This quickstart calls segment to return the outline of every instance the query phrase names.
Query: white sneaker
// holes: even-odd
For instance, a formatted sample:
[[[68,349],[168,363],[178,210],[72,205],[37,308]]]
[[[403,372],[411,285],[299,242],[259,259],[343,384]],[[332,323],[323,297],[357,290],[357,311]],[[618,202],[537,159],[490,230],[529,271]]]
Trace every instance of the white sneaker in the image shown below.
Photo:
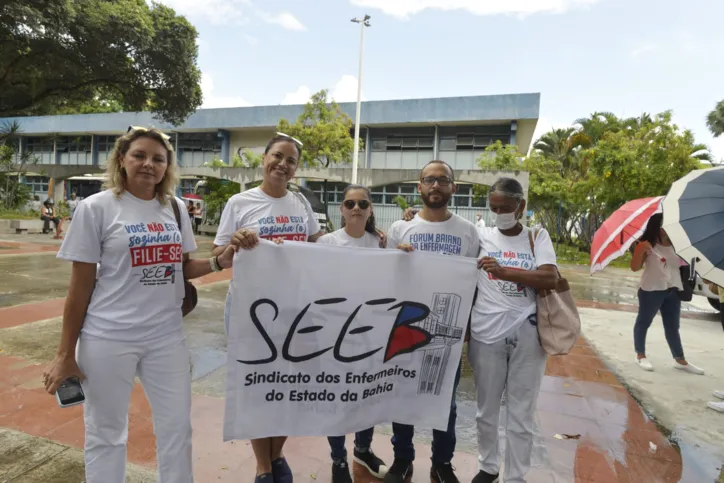
[[[724,390],[718,390],[713,392],[713,396],[720,399],[724,400]]]
[[[684,365],[677,362],[675,362],[674,365],[675,368],[684,371],[697,375],[703,375],[706,373],[702,369],[690,363]]]
[[[640,368],[646,371],[650,372],[654,370],[653,365],[645,358],[637,358],[636,361]]]
[[[709,408],[718,412],[724,413],[724,402],[710,402],[707,404],[708,408]]]

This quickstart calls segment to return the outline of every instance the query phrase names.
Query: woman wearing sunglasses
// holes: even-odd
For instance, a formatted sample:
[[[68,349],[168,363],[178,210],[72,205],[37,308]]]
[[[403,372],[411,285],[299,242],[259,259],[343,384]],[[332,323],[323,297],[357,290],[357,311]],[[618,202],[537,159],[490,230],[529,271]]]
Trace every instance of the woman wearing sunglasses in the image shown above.
[[[300,194],[289,191],[286,186],[293,179],[302,156],[302,143],[280,132],[268,144],[263,155],[263,180],[260,186],[232,196],[224,207],[214,243],[213,255],[224,253],[230,246],[234,249],[252,249],[258,245],[260,238],[278,241],[316,242],[323,234],[309,202]],[[293,483],[292,470],[281,452],[287,436],[255,439],[251,441],[256,460],[256,483]],[[229,334],[229,315],[231,304],[230,292],[227,296],[225,315],[226,330]]]
[[[191,260],[188,255],[197,248],[183,201],[173,196],[178,179],[173,149],[166,135],[154,129],[132,128],[118,140],[107,162],[105,190],[78,202],[71,227],[58,253],[58,258],[73,262],[63,317],[61,339],[57,355],[44,374],[45,389],[53,395],[61,383],[72,377],[83,380],[85,436],[85,470],[87,483],[125,483],[129,405],[135,377],[139,376],[151,406],[158,459],[158,481],[164,483],[189,483],[193,481],[192,461],[191,390],[188,348],[182,326],[182,301],[184,297],[184,279],[193,279],[231,266],[234,250],[228,249],[212,259]]]
[[[342,216],[342,228],[332,233],[327,234],[321,237],[318,242],[330,245],[363,248],[384,248],[384,239],[375,227],[375,221],[371,201],[371,195],[368,188],[360,185],[348,185],[343,192],[344,200],[340,208]],[[374,427],[355,433],[354,454],[354,460],[365,468],[376,478],[383,478],[387,472],[387,465],[371,451],[371,447],[374,431]],[[352,483],[352,479],[347,461],[347,451],[345,447],[345,436],[327,437],[331,448],[332,466],[332,483]]]

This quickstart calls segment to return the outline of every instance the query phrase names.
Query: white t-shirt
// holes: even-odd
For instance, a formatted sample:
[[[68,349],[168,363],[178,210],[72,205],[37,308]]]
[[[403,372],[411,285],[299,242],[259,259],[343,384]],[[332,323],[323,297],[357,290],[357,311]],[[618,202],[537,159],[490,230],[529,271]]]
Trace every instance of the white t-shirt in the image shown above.
[[[417,250],[449,255],[455,255],[469,257],[477,257],[479,250],[479,241],[478,230],[471,222],[455,214],[445,221],[441,222],[430,222],[422,219],[418,213],[412,220],[408,222],[401,220],[394,222],[387,234],[387,248],[396,249],[401,244],[409,244]]]
[[[319,233],[320,226],[310,204],[303,195],[289,191],[281,198],[275,198],[267,195],[257,187],[232,196],[228,201],[223,211],[214,243],[217,247],[229,244],[234,233],[241,229],[253,230],[262,238],[266,239],[281,238],[286,241],[307,241],[308,237]]]
[[[380,240],[378,236],[365,231],[362,237],[358,238],[355,238],[349,235],[344,228],[342,228],[331,233],[324,235],[317,240],[317,243],[328,244],[338,246],[342,246],[362,248],[380,248]]]
[[[162,205],[158,200],[141,200],[126,192],[117,197],[111,190],[105,190],[80,201],[77,206],[72,224],[58,252],[58,258],[71,261],[99,264],[96,283],[82,329],[83,336],[127,342],[155,342],[171,343],[183,339],[181,308],[184,294],[182,255],[197,250],[196,242],[182,201],[174,198],[180,209],[181,232],[179,231],[171,204]]]
[[[72,218],[78,205],[79,201],[78,199],[72,200],[74,199],[69,199],[67,202],[69,209],[71,218]]]
[[[640,288],[645,291],[662,291],[674,288],[679,290],[683,290],[683,285],[679,268],[680,266],[680,259],[673,248],[674,247],[657,244],[651,251],[647,253],[644,262],[644,266],[640,281]]]
[[[471,323],[471,337],[480,342],[491,344],[502,340],[515,332],[532,315],[536,313],[536,290],[522,284],[500,280],[481,269],[478,279],[478,295],[473,307]],[[520,234],[512,237],[503,235],[495,226],[479,229],[481,249],[480,257],[487,256],[495,258],[502,267],[518,270],[534,270],[541,265],[556,265],[556,255],[548,232],[544,228],[540,230],[534,242],[535,258],[531,250],[529,238],[530,228],[524,227]]]
[[[485,228],[486,226],[486,224],[483,218],[480,218],[476,223],[476,227],[479,228]]]

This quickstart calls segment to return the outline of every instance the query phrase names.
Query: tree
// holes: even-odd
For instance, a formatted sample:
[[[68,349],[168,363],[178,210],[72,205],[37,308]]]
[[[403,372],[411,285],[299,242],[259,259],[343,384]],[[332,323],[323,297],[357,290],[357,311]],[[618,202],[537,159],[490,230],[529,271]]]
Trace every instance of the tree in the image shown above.
[[[313,166],[351,162],[354,145],[354,140],[350,134],[353,124],[351,118],[342,111],[336,102],[328,100],[328,90],[322,90],[312,96],[309,102],[307,102],[302,113],[293,124],[285,119],[281,119],[277,130],[298,139],[304,144],[302,161],[308,165]],[[359,149],[363,148],[361,139]]]
[[[30,191],[26,185],[20,182],[20,177],[24,175],[28,165],[34,162],[32,155],[29,151],[19,155],[20,127],[17,123],[5,124],[0,130],[0,199],[3,208],[10,210],[21,208],[30,198]]]
[[[197,66],[197,30],[183,17],[177,16],[173,10],[159,3],[148,4],[143,0],[15,0],[0,7],[0,37],[3,42],[0,51],[0,117],[39,115],[61,112],[96,112],[100,109],[149,110],[157,114],[158,118],[175,125],[182,123],[201,103],[200,72]]]
[[[707,125],[709,129],[716,138],[724,134],[724,99],[723,101],[718,102],[714,110],[709,113],[707,117]]]

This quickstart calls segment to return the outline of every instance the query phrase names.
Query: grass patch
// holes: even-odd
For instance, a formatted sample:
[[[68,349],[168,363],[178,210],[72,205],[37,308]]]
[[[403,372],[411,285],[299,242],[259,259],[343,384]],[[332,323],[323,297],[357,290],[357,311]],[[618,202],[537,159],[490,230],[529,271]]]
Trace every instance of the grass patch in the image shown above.
[[[40,213],[32,211],[23,212],[18,210],[8,210],[0,209],[0,219],[13,220],[25,220],[40,219]]]
[[[562,264],[577,265],[581,265],[590,266],[590,253],[582,250],[579,247],[562,244],[556,244],[555,249],[558,262]],[[625,255],[611,262],[608,266],[619,268],[628,268],[631,260],[631,255],[629,251]]]

